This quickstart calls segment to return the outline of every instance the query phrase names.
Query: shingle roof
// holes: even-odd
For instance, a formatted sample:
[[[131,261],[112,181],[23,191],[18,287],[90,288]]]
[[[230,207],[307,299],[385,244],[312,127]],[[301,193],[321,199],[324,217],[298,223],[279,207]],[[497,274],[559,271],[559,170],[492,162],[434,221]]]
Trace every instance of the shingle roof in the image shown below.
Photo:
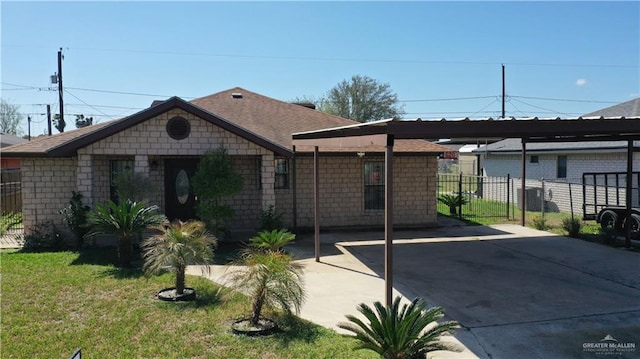
[[[252,92],[243,88],[237,87],[190,101],[199,107],[231,120],[236,124],[253,132],[258,133],[281,146],[292,149],[292,133],[344,126],[356,124],[357,122],[321,112],[302,105],[285,102]],[[399,140],[394,148],[395,152],[417,152],[436,153],[454,151],[449,148],[421,140]],[[357,152],[358,148],[337,148],[335,149],[323,149],[323,152]],[[385,148],[369,148],[369,152],[383,152]],[[311,148],[296,148],[297,151],[309,151]]]
[[[28,141],[20,137],[11,134],[1,133],[0,134],[0,147],[5,147],[21,143],[27,142]]]
[[[7,147],[2,151],[18,157],[49,156],[53,157],[74,155],[78,149],[126,129],[176,107],[180,108],[227,130],[273,151],[278,154],[288,156],[292,151],[291,138],[292,132],[307,131],[354,124],[354,121],[331,115],[302,106],[277,100],[237,87],[188,102],[176,97],[161,102],[155,101],[152,106],[135,114],[119,120],[106,122],[51,136],[41,136],[27,143]],[[397,140],[396,152],[437,153],[451,151],[451,149],[421,140]],[[300,148],[295,150],[304,151],[309,149]],[[340,149],[343,153],[346,149]]]
[[[596,111],[585,115],[583,117],[597,116],[608,117],[618,116],[631,117],[636,117],[640,116],[640,97],[632,100],[628,101],[612,106],[602,109]]]
[[[583,141],[581,142],[559,142],[545,143],[533,142],[525,144],[527,152],[574,152],[597,151],[601,152],[614,151],[627,151],[627,141]],[[472,151],[474,153],[521,153],[522,149],[521,139],[506,139],[479,148]],[[634,141],[634,146],[640,146],[640,141]]]

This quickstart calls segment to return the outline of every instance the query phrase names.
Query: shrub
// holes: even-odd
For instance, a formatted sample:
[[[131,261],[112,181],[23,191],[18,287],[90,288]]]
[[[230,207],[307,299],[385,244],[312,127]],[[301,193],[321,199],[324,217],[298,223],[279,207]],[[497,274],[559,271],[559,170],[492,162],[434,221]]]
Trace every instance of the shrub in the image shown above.
[[[459,206],[467,204],[468,202],[466,198],[460,194],[444,194],[438,197],[438,202],[439,201],[449,207],[450,215],[457,215],[457,209]]]
[[[13,228],[22,223],[22,213],[18,212],[11,212],[6,214],[2,214],[0,221],[0,235],[6,235],[7,231]]]
[[[568,234],[571,237],[577,238],[579,236],[582,226],[581,220],[577,218],[575,218],[567,217],[562,220],[562,227]]]
[[[73,190],[71,199],[68,205],[60,211],[66,224],[75,236],[79,247],[82,247],[84,236],[89,230],[87,222],[87,215],[91,207],[83,205],[82,201],[83,195],[74,191]]]
[[[280,230],[264,231],[260,232],[256,237],[250,238],[250,245],[254,247],[270,251],[277,252],[282,252],[282,248],[287,245],[292,243],[296,236],[285,229]]]
[[[213,233],[226,232],[225,221],[233,218],[234,212],[231,206],[226,203],[226,199],[238,193],[243,189],[243,177],[234,171],[232,159],[228,156],[227,151],[224,147],[220,147],[219,149],[207,152],[202,158],[192,179],[193,192],[200,199],[195,207],[196,213],[209,227]]]
[[[260,231],[270,231],[284,229],[284,225],[282,219],[282,214],[276,212],[274,205],[269,205],[268,209],[263,209],[260,215],[260,220],[261,224],[259,230]]]
[[[539,216],[532,218],[532,224],[535,229],[542,230],[547,230],[549,227],[546,221],[546,218]]]
[[[444,314],[443,308],[437,307],[427,308],[427,303],[418,297],[409,304],[403,304],[400,309],[400,297],[396,297],[391,306],[384,306],[379,302],[374,302],[374,309],[363,303],[358,306],[358,310],[369,323],[366,323],[356,316],[350,315],[346,316],[349,322],[337,324],[339,327],[355,334],[355,338],[361,342],[357,349],[366,349],[374,351],[379,354],[382,359],[400,359],[425,358],[428,352],[439,350],[453,350],[450,346],[440,341],[442,335],[459,327],[458,323],[454,321],[449,321],[441,323],[436,323]]]
[[[64,239],[63,235],[51,221],[37,223],[30,231],[30,233],[24,236],[24,240],[23,251],[31,252],[57,251],[64,248]]]

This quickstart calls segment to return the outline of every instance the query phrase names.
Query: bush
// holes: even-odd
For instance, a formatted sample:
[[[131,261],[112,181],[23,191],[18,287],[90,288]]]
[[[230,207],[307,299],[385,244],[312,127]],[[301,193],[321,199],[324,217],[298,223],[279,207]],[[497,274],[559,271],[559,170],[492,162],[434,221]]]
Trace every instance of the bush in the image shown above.
[[[457,215],[457,208],[468,203],[467,198],[459,194],[444,194],[438,197],[438,202],[439,201],[449,207],[450,215]]]
[[[579,236],[582,226],[581,220],[577,218],[575,218],[567,217],[562,220],[562,227],[568,234],[571,237],[577,238]]]
[[[24,240],[23,251],[30,252],[59,251],[65,248],[63,233],[51,222],[47,221],[35,225],[31,230],[29,234],[24,236]]]
[[[259,230],[260,231],[270,231],[284,229],[284,225],[282,219],[282,214],[276,212],[274,205],[269,205],[268,209],[263,209],[260,215],[260,220],[261,224]]]
[[[7,231],[13,228],[22,223],[22,213],[18,212],[14,213],[15,212],[10,212],[10,213],[2,215],[0,219],[0,235],[6,235]]]
[[[542,230],[547,230],[549,227],[546,221],[546,218],[538,216],[539,217],[534,217],[532,220],[532,224],[535,229]]]
[[[83,205],[82,201],[83,195],[74,191],[73,190],[71,199],[68,205],[59,212],[63,215],[65,223],[76,237],[77,243],[79,248],[82,247],[84,236],[89,230],[87,222],[87,214],[90,210],[90,207]]]

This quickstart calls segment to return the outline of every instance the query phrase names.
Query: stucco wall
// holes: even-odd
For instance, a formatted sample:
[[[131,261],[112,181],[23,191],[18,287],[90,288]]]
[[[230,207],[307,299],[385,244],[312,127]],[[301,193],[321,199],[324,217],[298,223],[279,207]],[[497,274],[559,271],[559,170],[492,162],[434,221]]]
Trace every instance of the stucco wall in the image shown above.
[[[363,163],[370,161],[384,161],[383,157],[366,157],[361,159],[356,156],[330,157],[320,156],[320,212],[321,227],[371,226],[380,226],[384,224],[384,212],[380,210],[364,210],[364,178]],[[400,225],[417,225],[432,224],[436,222],[436,177],[437,162],[434,156],[394,156],[394,223]],[[304,228],[313,227],[313,158],[308,156],[297,158],[297,226]],[[293,226],[293,189],[276,189],[277,212],[283,213],[287,226]]]
[[[23,225],[27,234],[38,223],[49,221],[61,229],[65,229],[62,217],[59,211],[67,205],[72,196],[72,191],[76,191],[76,174],[77,162],[76,158],[58,158],[54,159],[44,158],[29,158],[22,161],[22,189],[23,211]]]

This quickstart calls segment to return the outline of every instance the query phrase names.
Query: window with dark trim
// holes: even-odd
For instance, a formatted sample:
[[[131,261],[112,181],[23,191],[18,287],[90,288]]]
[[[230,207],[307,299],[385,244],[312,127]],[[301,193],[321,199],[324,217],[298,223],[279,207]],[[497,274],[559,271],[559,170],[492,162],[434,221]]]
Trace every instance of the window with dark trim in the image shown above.
[[[363,170],[364,174],[364,206],[365,210],[379,210],[384,209],[384,176],[384,163],[381,161],[377,162],[365,162]]]
[[[275,189],[289,189],[289,160],[284,158],[275,158]]]
[[[557,159],[557,178],[566,178],[567,176],[567,156],[558,156]]]
[[[118,202],[118,199],[116,191],[115,182],[117,177],[127,174],[132,174],[134,167],[134,160],[109,160],[110,168],[110,175],[109,179],[110,191],[110,199],[115,202]]]
[[[530,163],[539,163],[539,156],[537,155],[534,155],[530,156]]]

